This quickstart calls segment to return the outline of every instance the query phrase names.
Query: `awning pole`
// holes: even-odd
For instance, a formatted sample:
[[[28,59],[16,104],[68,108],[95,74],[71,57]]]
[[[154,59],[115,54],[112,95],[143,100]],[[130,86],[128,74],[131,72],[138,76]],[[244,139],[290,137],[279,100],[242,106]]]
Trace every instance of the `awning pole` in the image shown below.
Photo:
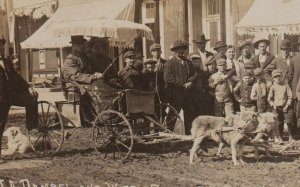
[[[58,76],[61,77],[61,68],[63,60],[63,51],[61,46],[60,49],[60,57],[58,67]]]

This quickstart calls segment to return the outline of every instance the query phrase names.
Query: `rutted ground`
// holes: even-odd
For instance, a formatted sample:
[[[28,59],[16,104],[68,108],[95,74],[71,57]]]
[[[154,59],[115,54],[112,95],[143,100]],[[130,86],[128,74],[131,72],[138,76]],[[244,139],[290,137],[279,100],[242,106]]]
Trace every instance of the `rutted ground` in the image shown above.
[[[22,179],[28,179],[31,183],[40,184],[67,184],[71,186],[89,185],[110,186],[117,184],[120,186],[128,185],[137,186],[150,186],[155,184],[161,186],[194,186],[198,185],[205,186],[300,186],[300,162],[299,155],[289,156],[275,156],[272,158],[262,157],[257,164],[253,156],[253,150],[250,146],[246,148],[246,160],[249,164],[245,166],[233,166],[230,155],[230,150],[227,148],[223,150],[223,157],[219,158],[207,155],[202,157],[202,161],[198,161],[192,165],[188,164],[189,155],[187,150],[191,148],[192,143],[190,142],[175,144],[171,150],[162,150],[162,145],[150,146],[141,145],[135,146],[135,151],[131,154],[130,161],[123,163],[111,163],[100,159],[93,150],[93,146],[88,137],[91,129],[78,130],[68,141],[64,143],[61,153],[54,157],[44,157],[40,158],[34,154],[18,155],[7,157],[8,163],[13,162],[36,160],[43,160],[50,161],[50,164],[45,164],[39,167],[31,168],[26,167],[22,169],[8,169],[2,170],[0,165],[0,179],[9,179],[20,185],[18,182]],[[8,126],[24,126],[24,121],[22,117],[11,117]],[[209,155],[217,152],[216,148],[209,148]]]

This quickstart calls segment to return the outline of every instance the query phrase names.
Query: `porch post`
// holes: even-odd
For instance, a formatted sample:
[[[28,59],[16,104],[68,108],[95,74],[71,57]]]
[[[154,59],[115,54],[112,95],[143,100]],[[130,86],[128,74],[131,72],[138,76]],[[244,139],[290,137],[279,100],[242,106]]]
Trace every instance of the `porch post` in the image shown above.
[[[159,13],[160,15],[159,10],[159,3],[160,5],[159,1],[161,0],[155,0],[155,8],[156,6],[155,11],[155,34],[154,38],[155,36],[155,41],[156,43],[160,43],[160,28],[159,24],[160,26]]]

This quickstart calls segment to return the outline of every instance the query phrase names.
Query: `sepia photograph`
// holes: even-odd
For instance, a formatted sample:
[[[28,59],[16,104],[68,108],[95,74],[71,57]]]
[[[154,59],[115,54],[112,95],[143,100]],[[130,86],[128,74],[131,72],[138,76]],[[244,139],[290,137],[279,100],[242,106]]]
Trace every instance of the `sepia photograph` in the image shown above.
[[[237,187],[295,187],[300,186],[300,100],[300,13],[300,0],[0,0],[0,187]]]

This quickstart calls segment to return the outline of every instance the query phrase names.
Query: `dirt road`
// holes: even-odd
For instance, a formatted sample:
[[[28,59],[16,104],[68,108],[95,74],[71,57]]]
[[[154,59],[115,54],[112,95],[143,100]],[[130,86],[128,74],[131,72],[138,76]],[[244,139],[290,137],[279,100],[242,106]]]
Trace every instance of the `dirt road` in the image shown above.
[[[253,156],[253,148],[247,146],[245,154],[248,165],[242,166],[233,166],[228,148],[224,149],[222,158],[207,155],[203,156],[203,161],[199,160],[193,165],[188,164],[189,157],[188,152],[192,144],[191,142],[176,144],[172,145],[172,149],[163,149],[161,144],[153,146],[136,145],[129,161],[124,163],[112,163],[101,160],[94,151],[92,142],[88,136],[92,129],[85,129],[76,132],[63,146],[62,150],[56,157],[39,157],[34,154],[17,155],[6,157],[7,163],[0,167],[0,179],[10,180],[17,186],[28,186],[26,180],[19,181],[23,179],[28,179],[30,186],[39,185],[49,185],[54,184],[57,186],[83,186],[87,187],[106,186],[124,186],[128,185],[133,186],[187,186],[287,186],[300,186],[300,162],[299,155],[289,156],[284,156],[274,155],[271,159],[264,156],[257,163]],[[24,126],[24,121],[22,117],[15,117],[9,119],[9,126]],[[217,151],[214,146],[209,149],[209,154],[213,155]],[[168,148],[169,144],[164,146]]]

